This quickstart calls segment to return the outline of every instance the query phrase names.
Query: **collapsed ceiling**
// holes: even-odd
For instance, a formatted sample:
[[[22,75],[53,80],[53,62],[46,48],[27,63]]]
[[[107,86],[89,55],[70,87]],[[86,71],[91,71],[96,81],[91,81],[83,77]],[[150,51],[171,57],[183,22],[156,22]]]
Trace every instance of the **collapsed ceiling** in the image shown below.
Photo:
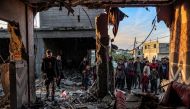
[[[172,3],[177,0],[21,0],[24,2],[28,4],[39,11],[40,11],[50,8],[48,7],[58,6],[62,6],[66,7],[66,8],[75,6],[80,5],[87,6],[85,7],[92,8],[100,8],[113,7],[127,7],[133,6],[131,7],[140,6],[154,6],[167,5],[172,4]]]

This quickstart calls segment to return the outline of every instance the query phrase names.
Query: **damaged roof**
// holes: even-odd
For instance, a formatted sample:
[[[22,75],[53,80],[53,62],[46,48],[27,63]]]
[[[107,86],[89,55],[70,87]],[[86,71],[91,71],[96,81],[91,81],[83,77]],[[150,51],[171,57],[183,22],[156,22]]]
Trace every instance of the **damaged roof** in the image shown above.
[[[152,6],[167,5],[171,4],[177,0],[20,0],[23,1],[25,3],[29,4],[31,7],[35,8],[39,11],[41,11],[49,8],[54,6],[58,6],[71,7],[79,5],[85,6],[89,8],[100,8],[113,7],[118,7],[137,6]]]

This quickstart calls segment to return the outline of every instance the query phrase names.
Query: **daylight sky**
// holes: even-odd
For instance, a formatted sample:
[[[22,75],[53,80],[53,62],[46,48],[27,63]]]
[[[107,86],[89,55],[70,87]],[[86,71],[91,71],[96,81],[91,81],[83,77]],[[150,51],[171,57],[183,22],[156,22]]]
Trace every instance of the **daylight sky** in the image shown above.
[[[135,37],[137,37],[136,38],[138,42],[142,42],[147,36],[150,32],[152,28],[152,22],[156,15],[156,9],[152,7],[147,9],[149,9],[149,11],[148,11],[144,8],[120,8],[123,12],[129,16],[129,17],[120,22],[119,29],[117,36],[116,36],[114,44],[116,44],[119,48],[124,49],[132,49]],[[169,27],[168,29],[163,21],[162,21],[156,24],[156,30],[154,31],[153,32],[148,40],[148,41],[152,40],[156,40],[158,36],[158,40],[160,42],[169,42]],[[113,38],[112,27],[109,27],[109,35]],[[168,37],[160,39],[159,38],[160,37],[165,37],[163,36],[168,36]]]
[[[120,49],[132,49],[135,37],[136,37],[138,42],[142,42],[147,36],[150,32],[152,28],[152,21],[156,15],[156,9],[152,7],[147,9],[149,9],[149,11],[148,11],[144,8],[120,8],[123,12],[129,16],[129,17],[120,22],[120,24],[117,36],[116,36],[114,44],[116,44],[119,48]],[[157,23],[156,26],[156,30],[154,31],[153,32],[148,40],[148,41],[152,40],[156,40],[158,36],[158,41],[161,42],[169,42],[169,37],[159,39],[159,37],[169,36],[169,27],[168,29],[162,20],[161,22]],[[113,37],[112,28],[113,27],[109,26],[109,34],[112,38]],[[35,25],[39,26],[39,17],[36,17],[38,18],[34,20]],[[0,21],[0,27],[6,27],[5,22]]]

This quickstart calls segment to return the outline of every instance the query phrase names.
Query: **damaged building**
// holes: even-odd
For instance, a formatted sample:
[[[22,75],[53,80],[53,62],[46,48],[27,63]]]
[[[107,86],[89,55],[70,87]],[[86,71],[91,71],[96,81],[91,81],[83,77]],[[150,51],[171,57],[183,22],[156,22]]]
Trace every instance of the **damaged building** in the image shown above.
[[[190,35],[189,31],[190,27],[189,21],[190,9],[190,1],[186,0],[115,0],[62,0],[46,0],[48,1],[40,0],[0,0],[0,19],[8,22],[9,26],[8,28],[9,32],[9,60],[7,64],[3,64],[3,73],[9,75],[4,81],[9,83],[5,89],[8,89],[6,96],[10,96],[10,106],[12,109],[16,108],[20,108],[25,104],[29,104],[35,102],[36,99],[35,92],[35,53],[39,53],[38,58],[40,59],[46,48],[56,47],[54,53],[61,52],[63,53],[63,57],[67,57],[70,53],[64,54],[68,50],[63,49],[59,51],[64,45],[70,45],[67,43],[74,43],[71,48],[75,46],[76,43],[80,43],[79,49],[87,45],[82,45],[83,42],[89,44],[92,39],[92,43],[94,39],[93,31],[96,36],[97,69],[98,78],[97,89],[97,94],[99,98],[102,98],[108,94],[109,90],[108,83],[110,74],[108,65],[109,57],[107,50],[109,44],[108,23],[114,25],[113,32],[116,37],[119,23],[124,17],[115,7],[133,7],[137,6],[140,7],[153,6],[157,7],[158,21],[163,19],[170,30],[171,35],[170,42],[170,81],[177,80],[177,75],[181,75],[182,84],[175,81],[174,84],[170,85],[174,91],[177,99],[186,107],[190,107],[189,96],[190,70],[190,60],[189,62],[190,54],[189,55],[190,47]],[[75,23],[82,22],[82,15],[77,15],[75,21],[69,20],[73,18],[64,19],[61,25],[54,23],[50,25],[55,25],[55,28],[49,28],[47,24],[43,24],[43,20],[41,26],[45,28],[35,29],[36,33],[35,35],[33,26],[34,22],[34,17],[36,13],[50,8],[55,6],[68,8],[69,13],[73,11],[70,6],[82,5],[91,8],[101,8],[108,9],[107,13],[101,13],[96,19],[96,33],[94,32],[93,22],[91,26],[90,19],[84,15],[86,19],[84,25],[80,25],[75,27]],[[166,97],[165,104],[173,104],[172,100]],[[121,102],[116,102],[117,109],[122,108],[118,104]],[[80,38],[74,33],[80,31]],[[43,46],[42,50],[38,49],[38,46]],[[63,46],[56,45],[63,42]],[[58,42],[53,44],[51,40],[52,40]],[[94,46],[85,49],[92,49]],[[69,58],[73,59],[73,54]],[[52,36],[53,31],[56,35]],[[80,52],[82,54],[86,55],[84,52]],[[71,31],[73,35],[69,35]],[[58,19],[53,19],[53,22]],[[64,27],[62,24],[67,24]],[[38,65],[41,62],[37,61]],[[74,38],[67,38],[70,36]],[[78,48],[77,50],[74,52],[78,52]],[[60,12],[57,7],[58,12]],[[96,14],[91,15],[95,16]],[[81,38],[82,42],[80,42]],[[84,57],[82,56],[78,58]]]
[[[51,8],[46,11],[40,12],[39,16],[40,18],[40,28],[36,28],[34,33],[35,43],[36,53],[35,51],[36,57],[36,70],[37,74],[40,74],[41,70],[40,66],[46,49],[51,49],[53,52],[54,56],[58,55],[58,54],[62,55],[62,59],[64,64],[64,68],[67,69],[67,68],[76,70],[77,69],[78,69],[80,64],[84,57],[89,57],[90,60],[91,52],[95,50],[95,44],[96,40],[95,35],[95,17],[104,11],[102,10],[104,9],[88,9],[84,7],[80,6],[78,6],[73,8],[74,10],[73,16],[72,14],[68,15],[68,11],[64,7],[61,11],[58,7]]]
[[[35,22],[40,22],[40,26],[39,28],[35,28],[34,33],[34,40],[35,62],[35,69],[36,75],[38,78],[41,73],[41,66],[42,60],[45,54],[45,50],[50,49],[53,51],[53,56],[60,55],[62,56],[63,64],[66,71],[69,67],[69,70],[78,70],[80,64],[84,57],[88,57],[90,59],[92,51],[95,51],[95,44],[96,40],[95,35],[95,17],[101,13],[104,12],[103,9],[88,9],[84,7],[80,6],[78,6],[73,8],[75,13],[68,15],[68,11],[64,7],[61,11],[58,7],[51,8],[46,11],[43,11],[39,13],[39,21]],[[10,35],[6,29],[2,29],[0,32],[0,36],[2,43],[1,42],[2,53],[3,59],[7,59],[9,55],[9,35]]]

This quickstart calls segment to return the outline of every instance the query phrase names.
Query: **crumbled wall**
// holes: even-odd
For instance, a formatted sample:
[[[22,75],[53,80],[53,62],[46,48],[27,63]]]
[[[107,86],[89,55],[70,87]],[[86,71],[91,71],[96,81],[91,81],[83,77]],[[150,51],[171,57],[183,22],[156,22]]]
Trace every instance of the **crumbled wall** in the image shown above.
[[[174,10],[172,24],[170,29],[171,33],[170,42],[170,78],[171,80],[179,68],[180,69],[181,69],[182,76],[182,80],[186,82],[186,83],[190,83],[188,80],[190,76],[190,1],[188,0],[180,0],[182,1],[177,1],[177,2],[174,7]]]
[[[19,0],[1,0],[0,3],[0,19],[9,22],[9,21],[13,21],[19,24],[20,31],[21,35],[22,42],[24,46],[25,50],[27,50],[27,40],[26,36],[27,31],[26,24],[26,13],[25,4]],[[28,19],[27,18],[28,24],[28,42],[29,60],[29,64],[30,82],[31,100],[34,101],[35,99],[35,95],[34,80],[34,55],[33,34],[33,11],[32,9],[28,7],[27,9],[27,13]],[[26,71],[25,73],[27,73]]]
[[[108,66],[109,68],[108,63],[108,51],[109,39],[107,22],[108,22],[107,14],[103,13],[101,14],[97,17],[96,18],[96,57],[97,61],[96,59],[97,66],[98,82],[98,95],[100,98],[106,96],[106,95],[108,91],[108,73],[109,71]]]

